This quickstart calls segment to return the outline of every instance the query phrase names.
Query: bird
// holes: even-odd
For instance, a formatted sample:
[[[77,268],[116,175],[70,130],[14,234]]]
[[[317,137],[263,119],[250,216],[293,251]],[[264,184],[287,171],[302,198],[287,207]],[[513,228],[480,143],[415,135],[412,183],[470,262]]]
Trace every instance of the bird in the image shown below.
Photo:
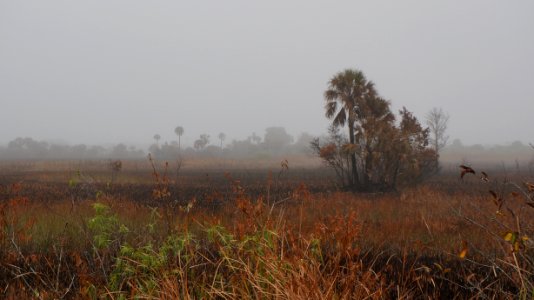
[[[468,173],[475,174],[477,173],[470,167],[464,165],[460,165],[461,170],[462,169],[461,175],[460,175],[462,180],[464,176],[464,175]]]
[[[482,171],[481,173],[482,177],[481,175],[481,180],[485,182],[489,182],[489,178],[486,172]]]

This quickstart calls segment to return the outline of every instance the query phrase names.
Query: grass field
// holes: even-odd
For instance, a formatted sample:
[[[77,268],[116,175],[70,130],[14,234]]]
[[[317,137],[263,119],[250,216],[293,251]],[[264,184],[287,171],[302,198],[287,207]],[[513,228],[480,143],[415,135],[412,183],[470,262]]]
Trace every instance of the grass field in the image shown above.
[[[3,163],[0,174],[0,297],[9,299],[40,298],[45,299],[68,298],[157,298],[170,299],[203,298],[319,299],[464,298],[513,298],[532,299],[534,291],[534,226],[533,187],[524,183],[533,181],[529,173],[492,171],[488,183],[469,173],[462,182],[458,173],[441,174],[415,187],[408,187],[394,193],[354,194],[337,187],[332,173],[316,164],[311,167],[290,161],[290,168],[286,170],[271,161],[255,166],[252,162],[190,162],[181,167],[156,162],[154,170],[148,162],[125,162],[121,171],[112,173],[104,162]]]

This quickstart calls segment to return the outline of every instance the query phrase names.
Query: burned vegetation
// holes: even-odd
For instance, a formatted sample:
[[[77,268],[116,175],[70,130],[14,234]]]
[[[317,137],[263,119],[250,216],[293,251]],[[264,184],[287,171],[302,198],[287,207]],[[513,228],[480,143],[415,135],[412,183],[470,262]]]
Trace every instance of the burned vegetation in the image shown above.
[[[88,162],[12,161],[0,168],[0,298],[17,299],[101,299],[149,298],[154,299],[376,299],[532,298],[534,290],[534,182],[532,172],[518,170],[515,174],[466,163],[456,165],[449,171],[440,168],[438,154],[445,140],[443,130],[437,134],[426,128],[404,107],[397,116],[391,111],[389,102],[378,95],[374,85],[359,70],[346,70],[333,76],[325,93],[326,114],[332,121],[328,137],[311,141],[311,147],[324,166],[311,166],[297,163],[302,155],[284,156],[292,139],[282,127],[270,127],[263,142],[255,134],[240,145],[280,154],[260,168],[257,156],[243,162],[223,157],[225,133],[219,133],[214,157],[186,156],[181,139],[185,129],[175,127],[176,145],[159,145],[161,136],[154,134],[153,152],[144,160],[114,159]],[[194,144],[197,152],[207,151],[210,135],[202,134]],[[23,149],[32,140],[20,140],[11,147]],[[123,146],[116,151],[137,151]]]

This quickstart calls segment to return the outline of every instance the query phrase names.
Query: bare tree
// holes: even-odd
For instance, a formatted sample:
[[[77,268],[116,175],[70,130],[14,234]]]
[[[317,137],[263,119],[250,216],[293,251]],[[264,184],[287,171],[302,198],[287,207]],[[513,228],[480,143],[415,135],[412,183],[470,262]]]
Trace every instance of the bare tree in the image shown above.
[[[111,171],[112,172],[111,183],[114,183],[118,173],[122,170],[122,161],[120,160],[116,160],[112,161],[109,161],[108,166],[108,167]]]
[[[339,126],[330,125],[328,130],[330,135],[322,146],[319,138],[313,139],[310,144],[312,151],[316,153],[323,161],[328,166],[334,170],[340,183],[346,187],[352,185],[350,160],[351,153],[347,151],[348,140],[342,133],[341,135]]]
[[[426,116],[426,124],[430,131],[430,143],[434,150],[439,154],[440,150],[445,147],[449,138],[446,134],[449,118],[449,114],[445,112],[440,108],[433,108]]]

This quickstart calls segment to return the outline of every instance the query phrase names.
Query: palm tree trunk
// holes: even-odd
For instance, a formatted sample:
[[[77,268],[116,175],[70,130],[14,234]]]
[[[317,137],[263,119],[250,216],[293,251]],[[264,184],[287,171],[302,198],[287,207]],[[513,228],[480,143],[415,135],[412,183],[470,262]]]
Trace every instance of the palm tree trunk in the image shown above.
[[[371,181],[369,175],[372,168],[373,160],[372,162],[373,154],[372,149],[367,145],[366,144],[365,159],[365,166],[363,167],[362,174],[363,172],[362,184],[367,187],[370,187],[371,183]]]
[[[355,188],[358,189],[360,188],[359,176],[358,175],[357,164],[355,154],[356,153],[352,153],[351,156],[352,179],[351,185]],[[349,140],[351,145],[355,145],[354,125],[354,121],[350,118],[348,123],[349,129]]]

